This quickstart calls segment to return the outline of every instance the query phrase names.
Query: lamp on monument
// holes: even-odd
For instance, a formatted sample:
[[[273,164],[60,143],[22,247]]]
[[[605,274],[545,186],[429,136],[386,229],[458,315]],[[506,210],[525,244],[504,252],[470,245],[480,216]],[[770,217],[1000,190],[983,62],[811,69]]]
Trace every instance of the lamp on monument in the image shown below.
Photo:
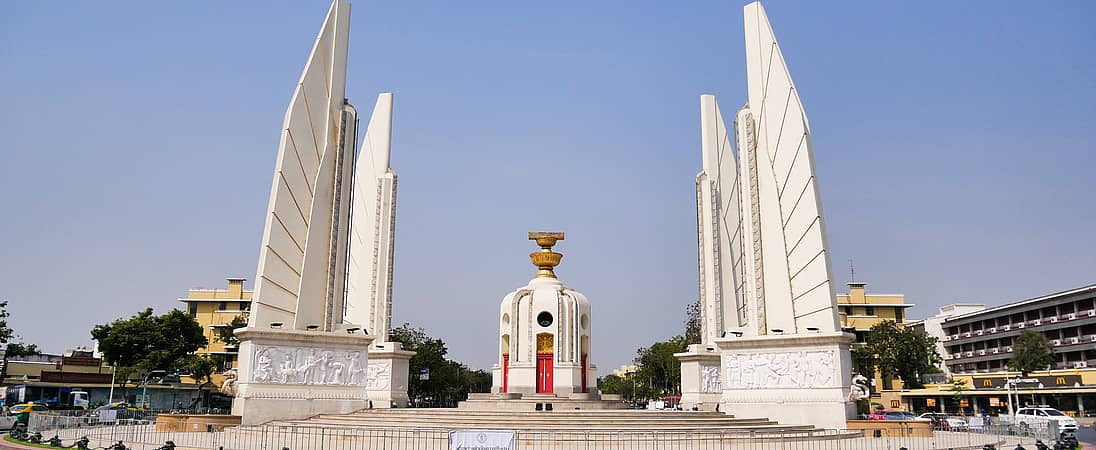
[[[284,324],[281,322],[271,322],[269,326],[273,329],[280,329],[282,328]]]
[[[320,328],[319,325],[313,324],[311,324],[306,326],[306,330],[311,331],[315,331],[319,329]]]

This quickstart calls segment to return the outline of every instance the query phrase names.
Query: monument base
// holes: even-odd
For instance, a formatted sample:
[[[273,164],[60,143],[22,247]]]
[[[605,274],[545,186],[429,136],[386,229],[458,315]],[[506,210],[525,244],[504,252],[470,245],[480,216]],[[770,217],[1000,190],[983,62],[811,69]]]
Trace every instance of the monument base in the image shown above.
[[[515,412],[526,411],[563,411],[586,410],[611,410],[628,409],[629,405],[621,400],[620,395],[603,395],[594,392],[588,393],[553,394],[489,393],[470,393],[467,400],[459,402],[457,408],[461,410],[488,411],[511,411]]]
[[[689,346],[687,352],[674,354],[681,364],[681,394],[680,405],[683,410],[716,411],[722,395],[720,372],[720,353],[717,347],[713,345],[694,344]]]
[[[527,395],[550,394],[558,394],[566,396],[597,393],[597,369],[596,365],[591,365],[584,370],[581,365],[569,363],[555,363],[551,373],[552,386],[550,392],[538,392],[538,380],[541,376],[535,363],[513,363],[507,369],[507,393],[515,393]],[[503,369],[497,364],[492,367],[493,384],[492,393],[499,394],[503,385]],[[582,381],[585,375],[586,381]]]
[[[740,417],[767,417],[783,424],[807,424],[822,428],[847,428],[847,420],[855,418],[855,402],[849,400],[852,366],[849,345],[856,340],[851,333],[832,332],[724,338],[714,340],[720,351],[722,397],[719,402],[720,411]]]
[[[408,406],[409,402],[408,393],[409,361],[416,353],[412,351],[402,350],[402,344],[398,342],[387,342],[378,344],[368,351],[369,359],[367,383],[368,398],[372,408],[403,408]]]
[[[260,424],[273,420],[295,420],[322,414],[344,414],[367,408],[369,399],[366,387],[368,360],[367,348],[373,341],[373,336],[331,332],[245,328],[235,332],[240,341],[238,370],[239,376],[231,414],[242,417],[242,425]]]

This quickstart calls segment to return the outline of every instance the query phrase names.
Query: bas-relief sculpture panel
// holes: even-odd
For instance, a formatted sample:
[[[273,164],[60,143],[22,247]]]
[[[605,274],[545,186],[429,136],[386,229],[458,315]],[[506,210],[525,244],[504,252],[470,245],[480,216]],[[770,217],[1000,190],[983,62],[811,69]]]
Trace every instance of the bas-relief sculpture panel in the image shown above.
[[[370,362],[368,365],[368,375],[366,385],[367,389],[375,390],[378,389],[387,389],[390,383],[392,370],[391,369],[391,361],[380,361],[376,362]]]
[[[805,351],[724,355],[723,360],[724,371],[723,386],[730,389],[832,387],[836,385],[835,374],[835,353],[831,350],[823,351]]]
[[[365,358],[362,351],[315,348],[305,348],[282,346],[255,345],[253,365],[250,382],[273,384],[302,385],[366,386],[366,370]]]

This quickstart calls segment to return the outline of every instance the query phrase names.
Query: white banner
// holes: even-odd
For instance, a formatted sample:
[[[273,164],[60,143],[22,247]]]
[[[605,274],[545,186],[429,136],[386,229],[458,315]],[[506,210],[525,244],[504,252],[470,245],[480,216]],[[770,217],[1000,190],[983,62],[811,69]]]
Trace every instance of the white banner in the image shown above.
[[[515,450],[515,431],[491,430],[459,430],[450,432],[449,437],[449,450]]]
[[[115,422],[117,415],[117,410],[100,410],[99,413],[99,422]]]

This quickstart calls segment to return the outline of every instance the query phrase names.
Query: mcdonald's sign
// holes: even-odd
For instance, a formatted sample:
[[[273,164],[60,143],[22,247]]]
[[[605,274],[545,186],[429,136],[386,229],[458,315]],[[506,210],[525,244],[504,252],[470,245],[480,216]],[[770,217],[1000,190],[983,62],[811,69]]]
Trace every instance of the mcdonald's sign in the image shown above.
[[[1024,383],[1018,386],[1021,389],[1027,389],[1071,387],[1077,385],[1082,385],[1082,380],[1080,375],[1054,375],[1052,376],[1032,376],[1027,379],[1037,379],[1039,383]],[[1007,378],[1003,376],[996,376],[994,377],[973,377],[972,388],[976,390],[987,389],[1008,389],[1007,382]]]

